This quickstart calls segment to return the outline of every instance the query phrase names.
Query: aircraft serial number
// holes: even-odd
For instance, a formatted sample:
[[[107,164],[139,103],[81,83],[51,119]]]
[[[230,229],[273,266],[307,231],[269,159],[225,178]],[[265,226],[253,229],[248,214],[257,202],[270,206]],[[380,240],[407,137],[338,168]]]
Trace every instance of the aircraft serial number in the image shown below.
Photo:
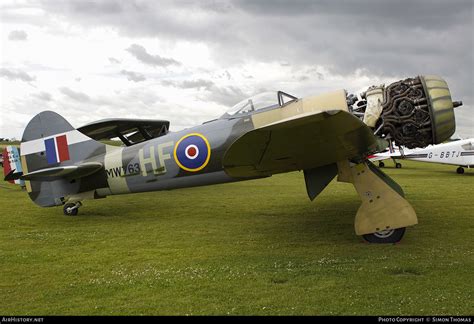
[[[112,178],[116,177],[120,177],[131,176],[140,174],[141,169],[140,168],[140,164],[138,163],[133,163],[135,164],[130,164],[126,167],[119,167],[111,168],[106,170],[107,177],[112,177]]]
[[[459,151],[447,151],[445,152],[441,152],[439,158],[452,158],[459,157],[461,152]],[[428,158],[432,158],[433,156],[433,152],[430,152],[428,156]]]

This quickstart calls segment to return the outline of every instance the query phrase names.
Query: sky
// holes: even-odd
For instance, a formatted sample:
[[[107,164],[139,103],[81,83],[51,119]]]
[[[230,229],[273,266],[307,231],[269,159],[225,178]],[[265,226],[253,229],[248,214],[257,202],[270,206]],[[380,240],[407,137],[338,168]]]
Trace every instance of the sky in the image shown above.
[[[50,0],[22,1],[2,0],[0,4],[0,137],[20,138],[27,123],[36,114],[45,110],[57,111],[76,127],[104,118],[136,118],[169,120],[174,131],[193,126],[218,117],[236,103],[249,96],[268,90],[281,90],[300,97],[341,89],[357,94],[373,85],[386,84],[417,75],[438,74],[447,80],[454,100],[462,100],[464,105],[456,109],[457,137],[474,137],[474,54],[474,0],[369,1],[365,0],[309,1],[245,1],[194,1],[72,0],[68,1]]]

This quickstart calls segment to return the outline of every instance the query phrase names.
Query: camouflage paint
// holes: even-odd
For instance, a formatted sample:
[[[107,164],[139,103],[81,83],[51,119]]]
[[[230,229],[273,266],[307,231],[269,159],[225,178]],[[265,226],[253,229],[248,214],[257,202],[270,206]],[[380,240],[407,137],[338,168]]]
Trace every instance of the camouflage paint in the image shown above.
[[[111,195],[173,189],[241,180],[227,176],[222,167],[222,157],[229,146],[242,134],[254,128],[250,119],[245,120],[238,118],[220,119],[178,132],[172,132],[160,137],[128,147],[120,147],[110,146],[93,140],[74,129],[62,116],[50,111],[45,111],[34,117],[26,127],[21,143],[24,153],[22,159],[26,172],[31,172],[47,168],[77,165],[86,162],[98,162],[104,165],[104,169],[94,174],[78,179],[44,179],[44,181],[27,181],[31,190],[28,191],[30,198],[39,206],[50,206],[61,205],[72,197],[84,196],[98,198]],[[199,133],[207,139],[211,152],[209,160],[203,168],[196,172],[190,172],[179,166],[174,157],[173,151],[179,140],[191,133]],[[57,136],[65,136],[69,142],[68,148],[70,159],[50,165],[47,160],[45,141]]]

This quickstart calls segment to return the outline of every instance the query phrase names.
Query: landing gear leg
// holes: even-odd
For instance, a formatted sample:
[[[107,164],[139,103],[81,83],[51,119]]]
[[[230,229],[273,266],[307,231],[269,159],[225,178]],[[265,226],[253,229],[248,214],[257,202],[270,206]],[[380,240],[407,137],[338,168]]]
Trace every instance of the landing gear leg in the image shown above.
[[[395,243],[401,240],[405,232],[405,227],[414,225],[418,223],[415,211],[409,203],[404,197],[403,191],[398,184],[368,161],[354,165],[350,165],[349,161],[338,162],[338,181],[348,182],[353,184],[363,203],[358,210],[355,219],[355,231],[357,235],[361,235],[367,241],[373,243]]]
[[[64,215],[69,216],[76,216],[78,213],[79,207],[83,205],[82,204],[80,201],[78,201],[74,203],[66,203],[63,208]]]
[[[458,174],[464,174],[464,168],[462,167],[458,167],[456,171]]]

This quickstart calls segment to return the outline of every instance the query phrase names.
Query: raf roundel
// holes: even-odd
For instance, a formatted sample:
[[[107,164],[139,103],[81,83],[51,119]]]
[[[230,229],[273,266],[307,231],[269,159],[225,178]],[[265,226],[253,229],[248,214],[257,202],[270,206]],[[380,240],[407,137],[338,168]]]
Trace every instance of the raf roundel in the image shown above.
[[[210,159],[211,151],[209,143],[207,139],[202,135],[197,133],[193,133],[184,136],[177,142],[174,148],[174,158],[179,167],[184,170],[191,172],[196,172],[202,170],[208,163]]]

